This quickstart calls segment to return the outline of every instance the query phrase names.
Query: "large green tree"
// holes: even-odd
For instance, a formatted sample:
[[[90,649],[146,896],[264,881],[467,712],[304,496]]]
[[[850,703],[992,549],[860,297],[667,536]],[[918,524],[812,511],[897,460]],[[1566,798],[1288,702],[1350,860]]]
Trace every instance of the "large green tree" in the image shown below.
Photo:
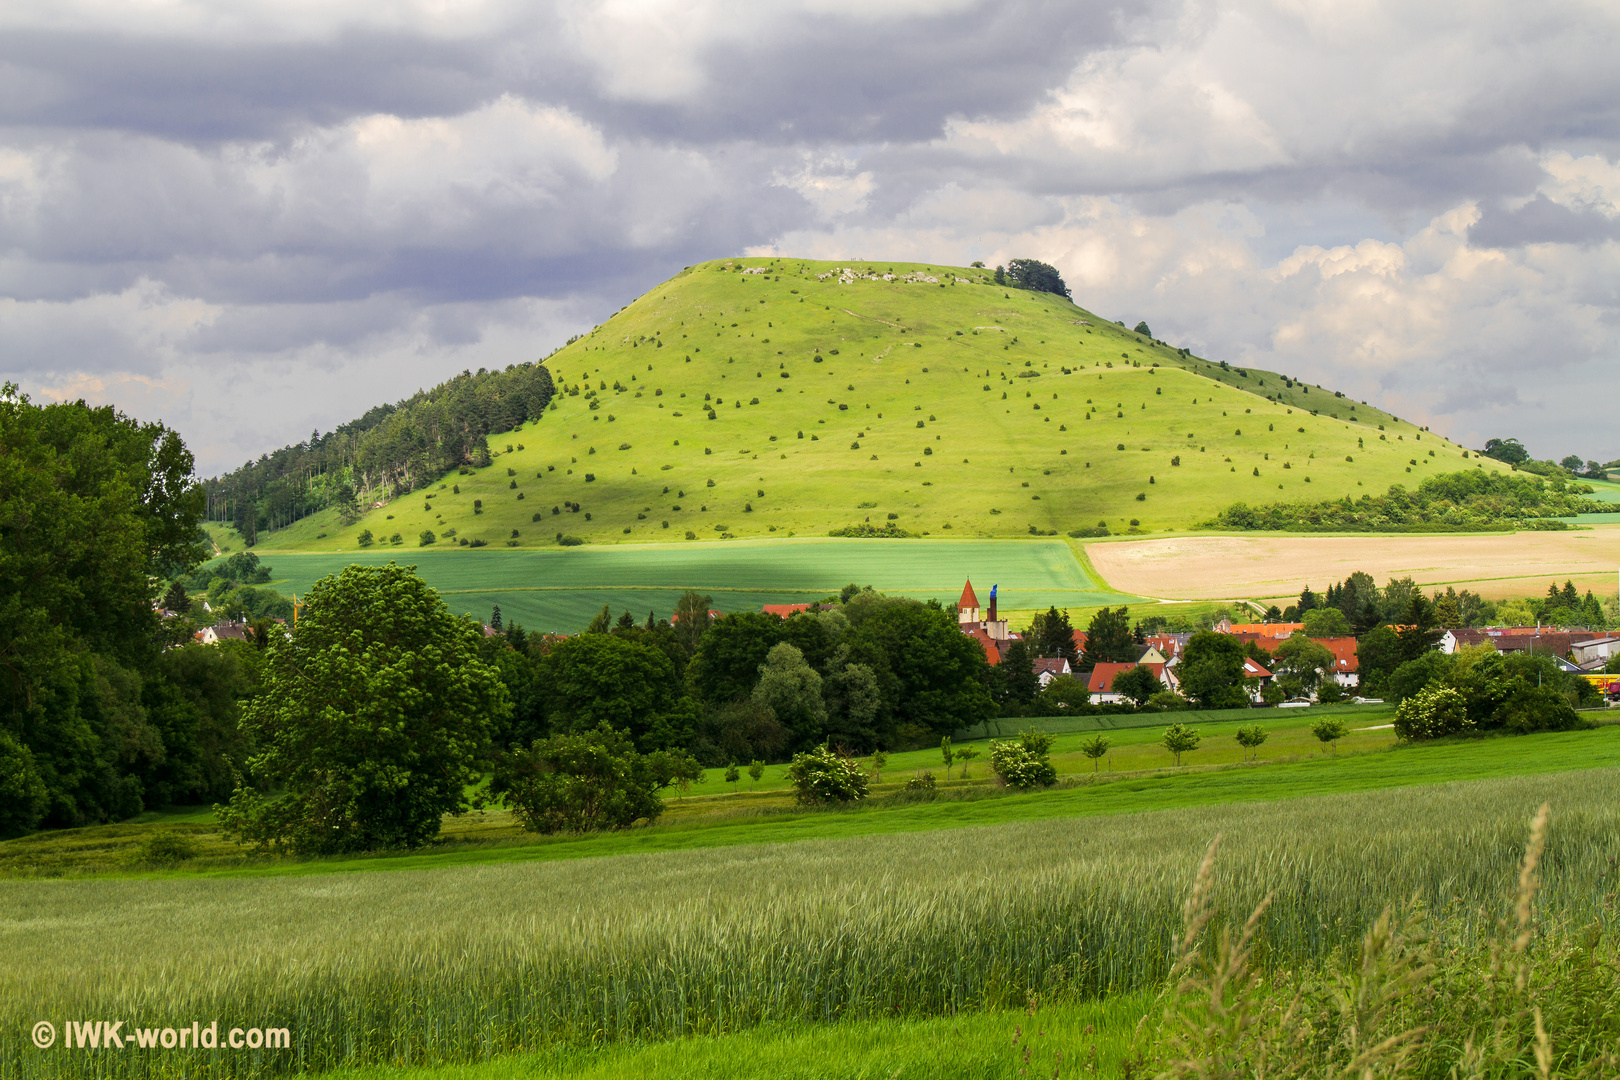
[[[1373,695],[1382,693],[1388,685],[1388,680],[1403,661],[1401,641],[1393,628],[1383,624],[1359,638],[1357,647],[1358,669],[1358,687],[1364,694]]]
[[[258,748],[248,763],[255,786],[240,787],[220,816],[231,835],[269,847],[316,853],[420,846],[438,835],[442,817],[468,809],[467,788],[477,780],[492,726],[509,708],[498,674],[479,658],[480,626],[452,616],[441,599],[409,567],[352,565],[312,586],[294,633],[274,636],[265,656],[260,693],[246,707],[242,727]]]
[[[1138,659],[1142,650],[1135,640],[1131,631],[1127,607],[1115,609],[1105,607],[1094,614],[1087,627],[1085,648],[1080,657],[1080,670],[1089,671],[1099,663],[1110,662],[1129,662]]]
[[[157,659],[162,635],[154,606],[164,581],[192,568],[203,556],[199,528],[204,499],[192,476],[192,458],[179,437],[159,424],[141,424],[108,407],[90,408],[82,402],[35,406],[10,383],[0,387],[0,725],[19,773],[16,788],[30,794],[11,805],[5,829],[14,832],[44,824],[75,825],[137,814],[144,806],[142,776],[168,752],[141,703],[141,690]]]
[[[787,642],[781,642],[772,647],[759,671],[759,677],[751,696],[756,703],[770,708],[778,721],[788,730],[793,750],[802,750],[820,743],[823,739],[828,715],[822,693],[823,678],[808,664],[799,649]]]
[[[1331,679],[1336,662],[1333,652],[1301,632],[1297,632],[1279,644],[1275,654],[1279,663],[1277,671],[1291,675],[1298,679],[1304,691],[1312,691],[1326,678]]]
[[[684,753],[660,751],[649,754],[638,753],[628,737],[603,723],[594,728],[535,741],[529,748],[504,754],[492,777],[491,791],[509,805],[525,828],[544,833],[588,831],[629,827],[639,820],[656,821],[664,807],[657,791],[676,782],[702,781],[701,767]]]
[[[889,721],[895,726],[914,725],[939,736],[976,724],[996,712],[988,690],[988,663],[978,642],[961,632],[955,617],[938,606],[906,599],[878,597],[864,602],[851,623],[849,660],[872,669],[878,681]]]
[[[626,732],[646,750],[681,745],[690,735],[692,707],[671,659],[655,646],[621,634],[586,634],[552,644],[542,663],[540,691],[551,734],[592,730],[604,723],[616,730]]]
[[[714,620],[700,639],[687,674],[694,691],[709,705],[719,705],[750,694],[769,651],[786,637],[786,626],[780,618],[760,612],[733,612]]]
[[[1238,707],[1248,703],[1243,688],[1243,672],[1246,653],[1243,643],[1231,636],[1206,631],[1193,634],[1186,645],[1178,669],[1181,693],[1194,701],[1202,708]]]
[[[1048,611],[1034,616],[1027,638],[1039,656],[1054,658],[1066,658],[1072,666],[1077,663],[1079,658],[1074,642],[1074,629],[1067,612],[1059,612],[1053,605]]]

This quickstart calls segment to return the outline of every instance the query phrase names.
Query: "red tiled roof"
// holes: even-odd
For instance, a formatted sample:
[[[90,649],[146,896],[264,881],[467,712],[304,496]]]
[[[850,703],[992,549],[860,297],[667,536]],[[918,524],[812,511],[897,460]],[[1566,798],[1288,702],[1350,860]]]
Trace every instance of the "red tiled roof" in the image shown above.
[[[980,628],[975,628],[965,631],[966,635],[978,642],[984,650],[988,661],[991,666],[996,666],[1002,661],[998,643]]]
[[[1243,678],[1268,678],[1272,676],[1272,672],[1270,672],[1250,658],[1245,658],[1243,673]]]
[[[1304,623],[1260,623],[1258,624],[1232,624],[1227,632],[1232,635],[1245,634],[1256,634],[1266,637],[1287,637],[1295,631],[1304,629]]]
[[[969,579],[965,584],[958,606],[959,610],[974,608],[975,609],[981,606]]]
[[[814,605],[810,603],[802,603],[798,604],[769,604],[763,605],[763,613],[774,615],[780,618],[786,619],[799,612],[811,609]]]
[[[1359,663],[1357,655],[1357,639],[1351,635],[1335,637],[1313,638],[1312,640],[1325,647],[1334,655],[1336,672],[1351,673],[1358,671]]]
[[[1131,670],[1139,665],[1129,662],[1108,662],[1097,664],[1088,677],[1088,690],[1093,693],[1105,693],[1112,692],[1113,679],[1122,672]],[[1157,663],[1144,664],[1156,679],[1162,679],[1164,665]]]
[[[1150,635],[1145,639],[1148,644],[1154,646],[1167,660],[1173,658],[1178,654],[1180,646],[1180,639],[1173,635],[1167,634]]]
[[[1528,628],[1507,628],[1503,629],[1458,629],[1450,631],[1459,645],[1490,644],[1502,652],[1536,651],[1562,655],[1570,651],[1576,642],[1588,640],[1592,631],[1584,629],[1559,630]]]
[[[1049,671],[1054,675],[1062,675],[1070,673],[1068,662],[1064,657],[1051,658],[1045,657],[1036,657],[1033,662],[1034,671],[1038,674]]]

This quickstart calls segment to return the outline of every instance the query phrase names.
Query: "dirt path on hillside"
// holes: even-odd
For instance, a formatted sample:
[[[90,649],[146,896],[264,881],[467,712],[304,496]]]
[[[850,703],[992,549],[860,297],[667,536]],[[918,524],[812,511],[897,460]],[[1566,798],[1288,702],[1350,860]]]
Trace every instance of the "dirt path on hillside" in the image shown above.
[[[1531,532],[1483,536],[1390,535],[1337,537],[1232,537],[1196,536],[1092,543],[1085,546],[1088,559],[1110,587],[1123,592],[1166,599],[1211,600],[1240,595],[1264,599],[1278,599],[1297,594],[1305,583],[1318,590],[1363,569],[1381,584],[1391,578],[1409,576],[1425,587],[1453,585],[1493,598],[1543,592],[1549,582],[1569,580],[1604,595],[1614,592],[1620,559],[1620,526],[1605,525],[1566,532]]]

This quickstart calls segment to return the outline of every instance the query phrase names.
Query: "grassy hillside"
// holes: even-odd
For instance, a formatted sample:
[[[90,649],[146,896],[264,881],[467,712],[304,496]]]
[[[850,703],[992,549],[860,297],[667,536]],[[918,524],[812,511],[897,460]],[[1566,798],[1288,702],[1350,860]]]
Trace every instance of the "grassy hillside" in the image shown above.
[[[554,546],[559,532],[597,543],[817,534],[848,525],[894,526],[916,534],[993,537],[1106,526],[1113,532],[1186,529],[1231,503],[1355,496],[1475,464],[1461,447],[1364,405],[1259,369],[1228,370],[1130,332],[1056,296],[994,286],[986,271],[910,264],[866,264],[841,277],[836,264],[761,258],[715,262],[693,267],[651,291],[546,361],[561,391],[543,419],[491,439],[492,465],[455,474],[376,510],[344,529],[328,511],[261,540],[260,547],[354,551],[361,530],[414,549],[423,530],[434,531],[439,546],[481,540],[492,546]]]

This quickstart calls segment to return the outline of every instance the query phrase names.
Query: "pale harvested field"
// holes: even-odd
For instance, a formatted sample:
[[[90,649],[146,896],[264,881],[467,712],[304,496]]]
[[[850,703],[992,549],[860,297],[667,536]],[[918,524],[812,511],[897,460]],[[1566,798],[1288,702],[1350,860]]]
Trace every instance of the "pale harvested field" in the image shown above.
[[[1464,586],[1491,599],[1544,593],[1549,582],[1570,580],[1603,596],[1614,593],[1620,558],[1620,525],[1602,525],[1570,532],[1451,536],[1399,535],[1335,536],[1198,536],[1090,543],[1085,550],[1095,570],[1116,590],[1154,598],[1183,600],[1278,599],[1297,595],[1306,583],[1318,590],[1359,570],[1370,572],[1381,585],[1390,578],[1410,576],[1422,586]]]

